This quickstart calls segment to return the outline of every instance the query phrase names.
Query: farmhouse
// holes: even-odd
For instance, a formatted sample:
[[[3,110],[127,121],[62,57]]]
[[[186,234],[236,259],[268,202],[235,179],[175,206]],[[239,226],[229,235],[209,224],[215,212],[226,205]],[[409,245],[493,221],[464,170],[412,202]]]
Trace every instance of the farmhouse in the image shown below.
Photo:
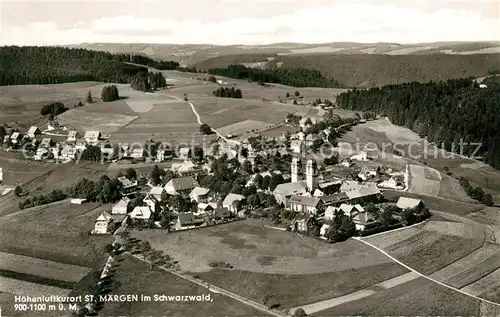
[[[71,130],[73,131],[69,131],[67,139],[67,142],[76,142],[76,141],[79,137],[79,133],[77,131]]]
[[[383,181],[378,184],[379,187],[384,188],[398,189],[399,188],[404,187],[401,180],[398,180],[398,178],[394,176],[392,176],[387,180]]]
[[[10,138],[12,144],[17,144],[22,139],[22,135],[18,132],[13,132]]]
[[[141,148],[133,148],[130,155],[133,159],[137,160],[141,160],[144,159],[144,150]]]
[[[170,170],[175,173],[177,173],[181,176],[191,176],[195,175],[201,171],[201,169],[197,168],[197,165],[195,164],[190,160],[184,160],[182,163],[178,162],[173,162]]]
[[[122,192],[125,193],[129,193],[135,191],[137,188],[138,184],[136,180],[132,181],[127,178],[128,177],[122,176],[120,177],[118,177],[117,180],[121,183],[122,187]]]
[[[78,151],[84,151],[87,147],[86,141],[84,140],[77,140],[75,144],[75,149]]]
[[[312,217],[307,214],[298,214],[296,218],[294,219],[293,223],[293,227],[294,231],[301,232],[308,232],[309,228],[309,224],[311,220],[314,217]]]
[[[218,207],[217,203],[213,202],[211,203],[199,203],[197,206],[197,211],[196,215],[203,215],[212,212]]]
[[[371,228],[376,225],[377,222],[373,216],[367,212],[362,212],[354,215],[352,218],[353,221],[357,230],[359,231],[363,231],[367,229]]]
[[[30,137],[32,139],[41,134],[41,132],[39,128],[35,126],[31,126],[26,135]]]
[[[189,176],[187,177],[175,178],[170,180],[165,186],[165,189],[169,195],[174,195],[189,194],[192,190],[194,188],[199,186],[198,182],[193,178],[193,177]]]
[[[416,209],[422,207],[424,205],[422,201],[423,200],[411,198],[405,197],[400,197],[395,205],[399,208],[403,210],[408,209]]]
[[[189,197],[190,197],[192,201],[194,201],[198,203],[203,203],[208,201],[208,198],[210,191],[209,189],[201,187],[196,187],[190,192]]]
[[[48,154],[49,152],[47,148],[43,147],[39,147],[36,152],[34,156],[33,157],[34,160],[41,160],[48,156]]]
[[[160,186],[154,186],[156,187],[152,187],[149,193],[149,195],[153,196],[158,202],[161,202],[166,200],[167,198],[167,193],[164,187]]]
[[[310,197],[304,196],[294,195],[289,198],[288,203],[288,209],[297,212],[303,213],[314,214],[314,215],[318,213],[318,209],[321,208],[322,204],[320,197]]]
[[[149,205],[147,206],[136,206],[130,214],[130,217],[133,219],[137,219],[146,220],[150,219],[151,216],[153,212],[152,211],[150,206]]]
[[[381,192],[378,188],[368,187],[360,187],[362,188],[351,190],[352,191],[347,191],[346,194],[348,196],[351,203],[361,202],[368,201],[372,201],[376,199],[380,196]]]
[[[153,212],[158,212],[160,207],[159,202],[155,196],[149,193],[143,198],[143,202],[148,205]]]
[[[99,139],[101,135],[99,131],[86,131],[84,137],[85,140],[88,144],[93,145],[97,145],[99,141]]]
[[[175,225],[175,230],[182,230],[194,228],[202,225],[206,222],[203,219],[197,218],[191,213],[183,213],[178,215]]]
[[[245,196],[237,194],[229,193],[225,198],[222,203],[222,207],[227,209],[234,214],[238,213],[239,212],[238,205],[239,202],[245,199]]]
[[[232,217],[233,214],[226,208],[219,208],[214,211],[214,218],[217,220],[224,220]]]
[[[126,197],[124,197],[117,203],[112,207],[111,214],[127,214],[128,206],[130,199]]]
[[[100,214],[100,216],[96,219],[94,229],[92,232],[94,234],[105,234],[109,233],[112,229],[114,225],[113,219],[111,215],[106,212],[104,212]]]
[[[65,160],[74,160],[76,157],[76,150],[75,148],[70,146],[66,144],[62,146],[62,147],[60,155],[60,159]]]
[[[321,228],[320,229],[320,236],[323,237],[325,236],[328,231],[328,230],[330,227],[330,225],[328,224],[323,224]]]

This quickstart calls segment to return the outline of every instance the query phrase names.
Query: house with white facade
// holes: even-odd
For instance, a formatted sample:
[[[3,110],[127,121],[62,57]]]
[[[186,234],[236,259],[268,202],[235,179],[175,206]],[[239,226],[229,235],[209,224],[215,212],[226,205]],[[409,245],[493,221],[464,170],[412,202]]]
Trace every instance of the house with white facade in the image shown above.
[[[191,152],[191,148],[187,147],[181,147],[183,148],[179,148],[179,153],[178,157],[185,160],[189,159]]]
[[[208,201],[208,198],[210,191],[208,188],[200,187],[196,187],[190,192],[189,196],[191,200],[196,202],[199,203],[203,203]]]
[[[22,138],[22,135],[18,132],[13,132],[10,138],[11,143],[14,144],[18,144]]]
[[[418,199],[411,198],[407,197],[400,197],[397,202],[396,205],[399,209],[403,210],[408,209],[415,209],[423,207],[424,205],[422,200]]]
[[[192,177],[190,176],[186,176],[188,177],[183,177],[171,179],[165,186],[165,189],[169,195],[179,195],[184,194],[188,195],[195,187],[199,187],[199,185],[197,181]]]
[[[206,220],[197,217],[191,213],[182,213],[178,215],[178,216],[174,226],[175,230],[183,230],[195,228],[200,226],[204,224]]]
[[[94,234],[106,234],[111,233],[112,229],[113,229],[114,223],[112,216],[107,212],[102,212],[96,220],[95,222],[94,229],[92,232]]]
[[[41,133],[40,129],[36,126],[31,126],[27,133],[26,134],[28,137],[32,139],[41,134]]]
[[[316,215],[321,207],[323,203],[319,197],[312,197],[296,195],[292,195],[288,200],[287,210],[288,209],[295,212],[311,214]]]
[[[99,143],[99,139],[101,135],[99,131],[86,131],[84,137],[85,140],[88,144],[92,145],[96,145]]]
[[[77,131],[73,130],[72,130],[68,132],[67,142],[76,142],[76,141],[79,137],[79,133]]]
[[[130,199],[126,197],[124,197],[112,207],[111,214],[127,214],[128,206]]]
[[[129,215],[131,219],[137,219],[146,220],[150,219],[150,218],[153,213],[153,211],[149,205],[145,206],[136,206],[130,214],[131,215]]]
[[[130,154],[130,157],[134,158],[132,159],[140,160],[144,159],[144,152],[143,148],[137,147],[135,148],[133,148]]]
[[[116,179],[121,183],[122,187],[122,192],[125,193],[129,193],[135,191],[137,188],[138,184],[137,180],[135,180],[133,181],[124,176],[121,176]]]
[[[231,213],[235,214],[239,212],[239,209],[237,208],[238,202],[239,202],[245,199],[245,196],[237,194],[231,193],[224,198],[224,199],[222,203],[222,207],[228,209]]]
[[[317,121],[316,119],[312,117],[306,117],[308,116],[301,118],[299,122],[299,125],[303,130],[309,127],[309,126],[314,125],[318,122]]]
[[[166,200],[168,195],[164,187],[160,186],[155,186],[154,188],[153,186],[149,192],[149,195],[152,195],[158,202],[162,202]]]

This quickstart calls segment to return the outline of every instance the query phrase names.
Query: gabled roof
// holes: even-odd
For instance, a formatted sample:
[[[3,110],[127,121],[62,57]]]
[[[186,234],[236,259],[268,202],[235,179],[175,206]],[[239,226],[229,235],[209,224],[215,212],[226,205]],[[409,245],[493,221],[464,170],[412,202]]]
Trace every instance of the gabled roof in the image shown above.
[[[20,137],[20,133],[18,132],[13,132],[11,136],[11,139],[16,139]]]
[[[198,182],[192,177],[190,176],[186,176],[188,177],[183,177],[171,179],[166,185],[166,187],[171,187],[175,190],[177,191],[181,191],[194,188],[199,186]]]
[[[364,213],[359,213],[355,215],[352,219],[355,224],[368,225],[366,224],[374,223],[376,222],[375,218],[370,214],[367,212],[362,212]]]
[[[330,195],[322,196],[321,199],[325,205],[327,205],[335,203],[344,202],[349,200],[349,198],[345,192],[342,192],[338,193]]]
[[[362,206],[358,204],[354,205],[346,204],[341,204],[339,208],[345,213],[349,214],[350,216],[353,211],[360,213],[358,212],[363,212],[365,211],[363,207]]]
[[[298,182],[290,183],[286,183],[278,185],[272,193],[282,195],[286,196],[302,194],[306,192],[307,192],[307,186],[306,181],[300,181]]]
[[[126,177],[124,176],[120,176],[122,177],[118,177],[117,179],[122,185],[124,187],[136,186],[137,184],[137,182],[135,181],[133,182]]]
[[[132,216],[140,218],[150,218],[152,212],[150,206],[136,206],[133,210],[131,214],[132,214]]]
[[[210,191],[209,189],[202,187],[196,187],[191,191],[190,196],[203,196],[209,193]]]
[[[245,196],[237,194],[231,193],[224,198],[224,199],[222,203],[223,206],[226,207],[232,206],[232,204],[236,201],[240,201],[246,198],[245,197]]]
[[[96,222],[99,221],[110,221],[112,220],[112,216],[107,212],[102,212],[98,218],[97,217]]]
[[[127,207],[129,202],[130,202],[130,199],[126,197],[123,198],[114,205],[113,207]]]
[[[319,203],[322,200],[318,197],[312,197],[296,195],[292,195],[289,200],[290,203],[293,203],[307,206],[312,207],[316,207]]]
[[[51,141],[51,138],[49,137],[45,137],[47,138],[43,138],[41,142],[41,145],[49,145]]]
[[[27,133],[29,135],[34,135],[38,130],[38,132],[40,131],[38,127],[36,126],[31,126]]]
[[[164,187],[160,186],[154,186],[156,187],[152,187],[149,193],[149,194],[154,195],[160,195],[165,191]]]
[[[190,148],[188,147],[184,147],[179,149],[179,154],[182,155],[188,155],[190,150]]]
[[[98,139],[100,135],[100,132],[98,131],[86,131],[84,137],[86,139]]]
[[[69,138],[76,138],[78,134],[78,132],[74,130],[70,131],[69,130],[68,137]]]
[[[397,202],[396,205],[398,208],[403,209],[411,209],[415,208],[421,204],[423,200],[405,197],[400,197]]]
[[[367,187],[363,187],[350,191],[346,192],[346,194],[349,198],[350,200],[368,196],[377,195],[381,193],[379,189],[377,188]]]
[[[178,215],[178,220],[181,226],[192,225],[201,224],[205,222],[203,219],[197,218],[191,213],[182,213]]]

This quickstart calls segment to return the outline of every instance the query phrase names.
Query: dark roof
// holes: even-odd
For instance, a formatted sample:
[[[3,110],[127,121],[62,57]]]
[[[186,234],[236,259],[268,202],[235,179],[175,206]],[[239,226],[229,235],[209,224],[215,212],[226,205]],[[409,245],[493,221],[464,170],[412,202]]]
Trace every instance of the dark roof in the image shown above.
[[[173,188],[177,191],[181,191],[189,189],[192,189],[199,186],[198,182],[192,177],[188,176],[186,177],[175,178],[171,180]]]
[[[178,218],[181,225],[182,226],[188,225],[192,225],[201,224],[205,222],[203,219],[197,218],[191,213],[180,213],[182,214],[178,214]]]
[[[345,192],[340,192],[342,193],[338,193],[330,195],[320,197],[320,198],[323,202],[326,205],[343,202],[348,201],[349,201],[349,198]]]
[[[289,203],[294,203],[298,204],[312,207],[316,207],[321,200],[319,197],[310,197],[306,196],[292,195],[289,200]]]

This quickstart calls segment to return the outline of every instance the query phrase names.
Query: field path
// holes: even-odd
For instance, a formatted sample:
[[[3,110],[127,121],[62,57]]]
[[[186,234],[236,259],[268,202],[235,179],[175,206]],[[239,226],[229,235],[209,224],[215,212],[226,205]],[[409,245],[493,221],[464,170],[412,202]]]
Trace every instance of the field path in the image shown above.
[[[357,237],[352,238],[355,239],[370,246],[375,249],[381,252],[395,262],[401,265],[411,271],[426,279],[445,287],[461,293],[476,299],[480,301],[486,302],[500,308],[500,304],[492,301],[487,300],[477,296],[471,294],[457,288],[453,287],[421,273],[410,267],[389,254],[380,248],[361,238]]]
[[[268,309],[265,305],[256,302],[222,288],[216,286],[199,280],[192,277],[181,274],[174,271],[170,269],[159,267],[159,268],[187,281],[194,283],[205,288],[211,292],[224,295],[266,313],[276,317],[282,317],[287,316],[286,314],[273,310]],[[150,262],[136,255],[130,254],[134,257],[142,261],[149,263]]]
[[[294,313],[298,308],[302,308],[308,315],[324,310],[349,302],[364,298],[372,295],[380,291],[385,290],[416,279],[420,276],[414,272],[409,272],[393,278],[349,294],[331,299],[318,302],[311,304],[301,306],[290,309],[290,313]]]

